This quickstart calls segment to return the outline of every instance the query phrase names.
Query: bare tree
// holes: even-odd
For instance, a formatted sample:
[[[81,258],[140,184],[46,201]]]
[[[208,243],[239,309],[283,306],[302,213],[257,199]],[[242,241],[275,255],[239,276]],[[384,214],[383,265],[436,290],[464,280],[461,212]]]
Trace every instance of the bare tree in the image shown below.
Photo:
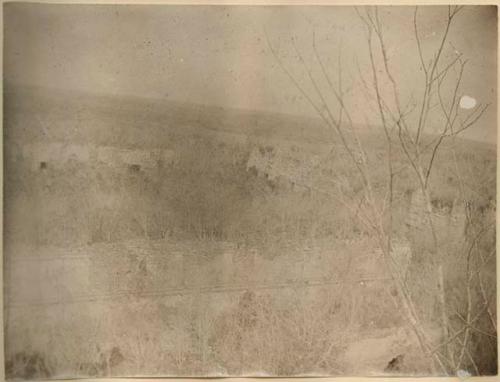
[[[479,105],[464,116],[460,108],[460,87],[467,62],[460,53],[447,62],[444,53],[449,43],[449,33],[454,21],[464,7],[458,6],[448,6],[442,33],[437,46],[432,52],[423,52],[419,29],[419,8],[415,7],[413,15],[413,31],[416,44],[415,57],[419,62],[423,76],[421,89],[408,89],[422,92],[413,106],[403,106],[401,91],[405,84],[399,83],[393,74],[388,56],[383,23],[377,7],[355,9],[364,30],[371,74],[365,79],[361,70],[359,75],[367,93],[372,95],[385,142],[385,162],[386,172],[383,186],[376,185],[371,170],[372,163],[356,129],[346,99],[346,92],[343,86],[342,58],[339,51],[336,76],[332,76],[317,47],[316,34],[312,34],[312,48],[316,66],[307,63],[297,45],[295,37],[290,40],[297,60],[305,74],[305,81],[295,74],[275,48],[266,32],[267,43],[279,66],[323,121],[334,133],[354,170],[351,182],[355,179],[361,183],[361,192],[352,194],[341,190],[331,194],[341,202],[376,239],[398,292],[399,302],[407,320],[434,372],[446,374],[454,373],[463,366],[465,357],[469,358],[478,372],[469,348],[471,326],[486,309],[473,312],[476,306],[473,301],[472,284],[474,279],[482,292],[481,265],[474,271],[472,259],[478,247],[472,243],[467,250],[467,308],[462,327],[450,334],[450,314],[445,293],[445,277],[443,269],[439,231],[435,226],[431,195],[431,176],[441,147],[444,141],[452,139],[475,124],[485,112],[489,105]],[[438,344],[429,333],[428,327],[419,314],[418,303],[412,295],[408,282],[408,263],[401,262],[400,252],[395,246],[393,215],[395,196],[395,179],[401,172],[407,170],[417,185],[422,211],[431,241],[427,252],[418,254],[423,262],[433,265],[436,272],[434,278],[438,285],[436,300],[439,304],[442,335]],[[441,122],[442,126],[437,134],[432,134],[431,128]],[[489,307],[489,297],[482,293],[483,307]],[[461,198],[466,201],[462,185],[460,190]],[[397,156],[404,157],[404,162],[398,164]],[[495,322],[492,312],[488,312],[491,322]],[[454,164],[459,165],[453,148]]]

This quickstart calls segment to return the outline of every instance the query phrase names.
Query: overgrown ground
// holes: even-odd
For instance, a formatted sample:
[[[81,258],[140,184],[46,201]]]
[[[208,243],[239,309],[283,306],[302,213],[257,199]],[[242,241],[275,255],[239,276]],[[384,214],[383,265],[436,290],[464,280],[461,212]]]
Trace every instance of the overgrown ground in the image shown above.
[[[28,378],[58,376],[147,375],[306,375],[427,374],[431,371],[398,307],[398,296],[385,269],[376,244],[351,213],[356,205],[346,205],[341,193],[358,194],[361,186],[352,181],[352,167],[331,135],[318,121],[148,100],[57,93],[41,89],[8,89],[5,107],[5,198],[6,362],[8,376]],[[463,321],[471,309],[478,312],[461,366],[473,374],[496,373],[496,300],[495,279],[496,147],[460,139],[457,146],[459,174],[448,146],[442,150],[432,177],[433,207],[440,220],[440,251],[449,316],[450,335],[460,341]],[[410,219],[416,187],[402,157],[395,165],[403,168],[395,179],[394,235],[402,249],[409,249],[408,284],[437,347],[442,341],[435,285],[425,260],[427,233]],[[376,160],[385,154],[377,127],[358,127],[372,160],[374,179],[384,174]],[[464,290],[471,266],[481,278],[481,286]],[[467,197],[460,199],[459,182],[463,182]],[[153,153],[169,153],[158,161]]]

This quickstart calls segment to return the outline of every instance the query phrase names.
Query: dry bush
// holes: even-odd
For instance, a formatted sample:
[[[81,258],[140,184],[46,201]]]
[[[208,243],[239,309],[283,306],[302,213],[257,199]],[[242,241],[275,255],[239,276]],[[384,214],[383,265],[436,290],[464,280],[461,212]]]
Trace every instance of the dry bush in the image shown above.
[[[6,355],[6,376],[10,378],[37,379],[71,377],[94,377],[111,375],[115,368],[125,360],[119,346],[105,343],[107,328],[99,321],[92,320],[87,314],[89,312],[78,312],[62,322],[59,317],[51,321],[48,317],[39,316],[37,320],[31,321],[31,317],[23,317],[17,324],[22,332],[18,332],[16,328],[11,328],[8,334],[17,336],[15,344],[25,350],[16,350],[16,347],[10,347]],[[34,336],[33,331],[41,331],[42,335]],[[19,342],[24,337],[24,341]]]
[[[283,298],[279,301],[267,294],[258,294],[247,290],[239,299],[237,306],[220,316],[214,324],[214,332],[209,342],[215,363],[225,368],[226,373],[233,375],[243,374],[257,370],[268,375],[298,375],[302,373],[335,374],[341,373],[341,367],[336,361],[336,357],[341,351],[346,342],[346,322],[339,317],[343,314],[336,308],[336,304],[332,301],[326,304],[309,303],[297,296],[289,298],[285,303]]]

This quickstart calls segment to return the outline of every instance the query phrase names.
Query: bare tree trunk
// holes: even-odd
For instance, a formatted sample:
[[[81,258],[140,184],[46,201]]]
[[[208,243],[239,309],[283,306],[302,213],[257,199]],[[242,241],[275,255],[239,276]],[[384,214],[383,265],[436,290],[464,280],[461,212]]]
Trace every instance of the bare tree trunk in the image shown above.
[[[445,282],[438,235],[434,222],[429,178],[440,146],[446,137],[451,137],[473,125],[482,115],[486,107],[478,108],[460,121],[458,129],[454,129],[458,112],[458,92],[465,63],[458,56],[440,70],[439,63],[443,55],[452,22],[463,6],[448,6],[448,15],[443,34],[430,62],[426,62],[418,34],[417,7],[414,13],[414,28],[421,68],[425,74],[424,89],[416,125],[410,127],[406,119],[408,111],[403,109],[397,83],[391,72],[382,29],[377,9],[367,8],[364,14],[355,9],[365,26],[372,76],[372,88],[387,145],[387,173],[386,185],[388,200],[381,203],[376,198],[366,154],[354,128],[349,111],[345,104],[342,86],[342,73],[339,59],[337,88],[333,83],[316,48],[315,33],[312,41],[315,57],[323,76],[337,103],[338,115],[334,114],[321,87],[299,51],[292,37],[292,43],[298,58],[314,90],[309,92],[284,64],[266,34],[269,47],[277,62],[295,86],[316,111],[328,127],[334,131],[355,170],[352,177],[358,176],[362,184],[362,198],[356,203],[357,195],[338,196],[338,200],[363,224],[367,231],[375,236],[383,253],[387,268],[395,282],[402,308],[423,352],[429,359],[434,372],[438,370],[445,374],[453,371],[454,355],[451,346],[448,317],[446,306]],[[398,144],[417,183],[423,199],[422,211],[425,215],[431,237],[430,256],[421,260],[436,268],[435,281],[438,286],[436,301],[440,307],[440,318],[442,329],[442,343],[437,347],[432,347],[425,325],[420,318],[406,281],[406,273],[396,259],[393,246],[393,227],[392,216],[394,207],[393,194],[395,172],[394,167],[394,142]],[[436,139],[424,146],[422,142],[427,132],[431,101],[438,90],[439,104],[446,121],[443,129]],[[441,86],[445,78],[458,62],[461,70],[452,93],[451,106],[446,106],[441,94]],[[390,82],[389,101],[383,93],[382,76]],[[432,147],[429,162],[425,160],[425,151]],[[393,142],[392,133],[395,128],[397,132],[397,138]],[[359,204],[357,209],[351,209],[349,203]],[[360,70],[360,76],[368,92],[369,90]],[[463,349],[465,349],[469,330],[467,330]],[[445,355],[438,350],[445,346]],[[346,135],[346,124],[351,135]],[[382,64],[377,61],[381,56]]]
[[[441,310],[442,338],[442,342],[445,342],[448,337],[450,336],[449,332],[449,328],[448,315],[446,309],[446,299],[444,283],[443,267],[440,263],[437,268],[438,276],[438,290],[440,306]],[[447,355],[450,360],[454,363],[454,355],[449,345],[450,344],[445,344],[445,350]]]

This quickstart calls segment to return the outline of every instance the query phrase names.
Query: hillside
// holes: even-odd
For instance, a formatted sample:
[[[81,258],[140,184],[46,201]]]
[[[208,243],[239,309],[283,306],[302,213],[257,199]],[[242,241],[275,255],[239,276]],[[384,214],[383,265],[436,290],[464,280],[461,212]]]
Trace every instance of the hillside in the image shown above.
[[[261,140],[265,142],[285,141],[304,146],[328,145],[332,143],[338,143],[338,139],[332,131],[326,127],[321,119],[267,112],[235,109],[132,96],[119,96],[83,93],[74,91],[10,85],[4,89],[5,127],[16,126],[4,130],[5,138],[14,142],[64,142],[133,148],[149,148],[169,146],[168,133],[174,131],[180,134],[188,134],[193,132],[224,136],[242,140]],[[371,148],[385,147],[381,128],[376,126],[355,126],[363,142]],[[460,146],[473,150],[496,151],[496,144],[458,139]],[[425,138],[430,141],[435,138],[430,135]]]
[[[335,136],[316,119],[139,98],[96,95],[31,88],[6,88],[4,110],[4,233],[6,281],[7,374],[23,378],[72,375],[91,376],[140,374],[144,367],[164,375],[242,375],[258,369],[273,375],[298,375],[307,370],[313,375],[383,374],[388,363],[401,352],[407,354],[404,373],[425,373],[426,363],[395,302],[398,295],[383,260],[379,242],[357,216],[365,192],[356,167]],[[451,141],[444,144],[431,177],[433,218],[442,244],[439,256],[446,269],[446,291],[461,310],[465,308],[464,251],[475,240],[472,226],[485,232],[476,248],[485,256],[495,250],[495,231],[488,228],[495,220],[496,146],[459,139],[453,152]],[[395,150],[391,219],[394,251],[402,255],[411,292],[421,304],[419,314],[428,318],[426,330],[439,340],[434,271],[422,262],[428,239],[416,182],[401,150]],[[384,206],[387,200],[386,145],[378,127],[357,125],[356,130],[365,148],[375,201]],[[486,374],[494,371],[496,340],[473,339]],[[488,295],[495,296],[495,268],[482,262]],[[263,349],[272,348],[273,358],[261,357]],[[59,333],[56,339],[31,333]],[[152,357],[136,353],[137,343]],[[485,316],[477,324],[490,331]],[[64,363],[65,354],[71,354],[75,364]],[[370,343],[378,352],[363,351]]]

